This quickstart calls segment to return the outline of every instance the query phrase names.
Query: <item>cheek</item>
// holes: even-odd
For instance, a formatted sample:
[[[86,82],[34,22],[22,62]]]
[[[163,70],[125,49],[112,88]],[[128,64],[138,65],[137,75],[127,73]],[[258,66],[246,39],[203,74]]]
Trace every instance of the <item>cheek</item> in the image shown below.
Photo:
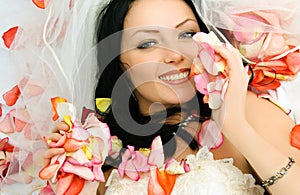
[[[137,87],[147,83],[157,82],[157,66],[149,64],[141,64],[133,66],[127,68],[126,72],[131,81],[135,87]]]
[[[193,60],[197,55],[199,48],[199,47],[194,41],[190,40],[187,42],[178,43],[178,48],[180,48],[180,51],[183,56],[184,56],[186,60],[192,62]]]

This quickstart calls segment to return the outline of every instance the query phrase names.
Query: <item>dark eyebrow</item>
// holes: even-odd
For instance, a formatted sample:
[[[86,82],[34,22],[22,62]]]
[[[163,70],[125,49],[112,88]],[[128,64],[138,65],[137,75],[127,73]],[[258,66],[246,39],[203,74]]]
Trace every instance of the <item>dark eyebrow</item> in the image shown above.
[[[191,18],[188,18],[186,19],[175,26],[175,28],[177,28],[181,26],[190,21],[196,22],[197,24],[197,21],[196,20]]]
[[[159,30],[151,29],[140,29],[142,30],[138,30],[131,35],[130,37],[131,37],[137,34],[138,33],[159,33],[160,31]]]

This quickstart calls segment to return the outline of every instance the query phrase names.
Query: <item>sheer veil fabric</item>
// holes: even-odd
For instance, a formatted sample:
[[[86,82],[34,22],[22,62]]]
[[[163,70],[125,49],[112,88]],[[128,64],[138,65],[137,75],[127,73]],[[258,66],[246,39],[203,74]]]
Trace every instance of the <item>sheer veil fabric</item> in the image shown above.
[[[38,7],[31,1],[16,0],[18,1],[6,1],[1,4],[1,13],[4,19],[0,26],[2,34],[17,26],[17,30],[10,48],[5,47],[2,41],[1,46],[1,69],[5,69],[1,73],[1,96],[15,86],[19,88],[21,94],[14,105],[7,105],[3,97],[1,100],[2,115],[0,119],[0,139],[9,137],[9,143],[15,146],[8,168],[2,182],[1,193],[6,194],[27,194],[34,192],[46,183],[38,178],[38,173],[41,168],[42,153],[46,146],[42,138],[49,135],[53,126],[51,98],[59,96],[74,104],[80,118],[82,107],[94,109],[94,94],[97,70],[95,34],[96,10],[97,12],[106,0],[68,0],[64,1],[54,0],[45,1],[45,8]],[[16,124],[16,120],[21,121],[22,126]]]
[[[38,189],[45,186],[46,182],[39,179],[38,174],[41,167],[41,155],[46,146],[42,140],[43,136],[49,135],[53,126],[51,102],[51,98],[58,96],[63,97],[75,105],[80,117],[82,107],[94,109],[94,92],[96,81],[97,66],[95,41],[94,36],[95,31],[96,13],[107,0],[49,0],[44,10],[38,7],[31,1],[17,0],[13,1],[7,0],[2,0],[0,7],[1,21],[0,26],[1,34],[13,27],[18,27],[14,41],[8,50],[1,41],[0,56],[1,67],[0,78],[0,91],[1,95],[0,104],[2,111],[0,118],[0,140],[8,136],[10,144],[15,147],[7,172],[4,176],[0,190],[1,194],[23,194],[38,193]],[[211,30],[225,29],[230,30],[235,27],[231,21],[230,14],[236,12],[263,8],[278,11],[284,18],[282,29],[290,37],[289,41],[298,47],[300,38],[300,27],[296,19],[300,13],[298,0],[269,0],[253,2],[253,0],[195,0],[195,4],[203,20]],[[285,106],[292,108],[293,119],[300,124],[300,108],[299,101],[296,101],[300,90],[300,78],[284,82],[280,88],[269,93]],[[16,85],[19,87],[21,94],[15,104],[8,106],[4,100],[2,95]],[[280,30],[266,25],[268,31],[276,32]],[[15,120],[21,121],[22,125],[17,130]],[[227,39],[223,34],[219,34],[221,39]],[[249,29],[244,29],[240,26],[240,30],[249,31]],[[3,127],[10,130],[4,132]],[[291,89],[297,92],[292,94]]]

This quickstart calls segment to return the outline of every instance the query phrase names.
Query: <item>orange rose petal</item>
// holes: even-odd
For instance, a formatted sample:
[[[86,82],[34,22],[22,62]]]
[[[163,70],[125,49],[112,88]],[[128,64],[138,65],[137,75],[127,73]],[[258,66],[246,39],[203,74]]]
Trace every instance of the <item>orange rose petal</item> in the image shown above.
[[[11,47],[11,45],[13,42],[18,29],[18,26],[17,26],[10,28],[8,31],[4,32],[2,38],[6,47],[9,48]]]
[[[189,77],[191,78],[192,77],[199,74],[200,73],[195,66],[196,65],[192,65],[191,68]]]
[[[8,144],[9,139],[10,138],[6,137],[0,140],[0,151],[3,151],[6,147],[7,143]]]
[[[9,152],[13,152],[14,150],[14,146],[13,146],[8,143],[5,147],[5,151]]]
[[[14,150],[14,145],[13,147],[10,143],[9,145],[9,139],[10,138],[6,137],[0,140],[0,151],[13,152]]]
[[[83,141],[79,141],[71,138],[67,138],[63,146],[64,149],[68,152],[74,152],[78,150],[83,147],[83,146],[87,144],[87,143]]]
[[[23,129],[28,123],[27,123],[16,118],[14,118],[14,120],[15,128],[16,132],[21,132]]]
[[[59,161],[54,162],[56,163],[47,166],[41,169],[39,173],[39,177],[44,180],[47,180],[52,178],[55,174],[60,165],[59,162]]]
[[[268,61],[265,61],[257,63],[257,66],[266,67],[267,70],[271,68],[267,68],[270,67],[274,70],[276,71],[277,70],[283,70],[287,69],[287,65],[284,61],[280,60],[272,60]]]
[[[154,195],[161,194],[165,194],[164,190],[161,186],[159,182],[158,183],[157,175],[156,171],[159,169],[152,167],[150,170],[150,177],[148,183],[148,195]]]
[[[65,102],[67,102],[67,100],[63,98],[59,97],[53,97],[55,98],[51,98],[52,108],[52,114],[53,112],[52,116],[52,120],[55,121],[59,118],[57,111],[57,107],[58,103]]]
[[[300,52],[295,52],[293,53],[289,53],[286,57],[286,62],[288,66],[289,70],[291,70],[293,74],[296,74],[300,69]]]
[[[251,85],[257,89],[257,90],[261,91],[266,90],[275,89],[281,86],[281,83],[277,80],[273,78],[270,78],[266,77],[263,81],[255,84],[253,84]]]
[[[47,5],[45,1],[43,0],[32,0],[32,1],[38,8],[45,9]]]
[[[300,125],[295,125],[292,130],[290,134],[290,143],[292,146],[298,148],[296,149],[300,149]]]
[[[11,106],[13,106],[17,101],[21,93],[19,88],[18,85],[15,85],[12,89],[8,91],[2,96],[3,98],[6,103],[6,105]]]
[[[252,81],[252,83],[257,83],[263,80],[265,76],[262,70],[258,70],[254,72],[254,77]]]
[[[69,189],[71,185],[75,175],[74,174],[66,173],[61,177],[59,178],[57,186],[57,195],[61,195],[65,194],[65,192]]]
[[[82,190],[84,186],[85,180],[80,177],[76,175],[75,175],[70,186],[66,192],[65,191],[64,195],[72,195],[79,194]]]
[[[170,195],[172,191],[176,181],[176,175],[172,175],[167,173],[164,169],[164,171],[159,171],[158,167],[156,170],[157,178],[158,181],[161,186],[164,190],[166,194],[166,195]]]

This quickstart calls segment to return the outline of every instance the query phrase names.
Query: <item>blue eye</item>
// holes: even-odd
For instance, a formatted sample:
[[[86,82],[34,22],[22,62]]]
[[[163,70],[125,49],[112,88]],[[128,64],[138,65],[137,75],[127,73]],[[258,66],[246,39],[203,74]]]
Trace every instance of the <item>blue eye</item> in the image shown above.
[[[194,34],[195,36],[196,32],[183,32],[185,33],[181,33],[179,36],[180,39],[189,39],[193,37]]]
[[[155,45],[157,43],[154,41],[148,41],[144,42],[138,45],[137,48],[140,49],[146,49],[151,47]]]

